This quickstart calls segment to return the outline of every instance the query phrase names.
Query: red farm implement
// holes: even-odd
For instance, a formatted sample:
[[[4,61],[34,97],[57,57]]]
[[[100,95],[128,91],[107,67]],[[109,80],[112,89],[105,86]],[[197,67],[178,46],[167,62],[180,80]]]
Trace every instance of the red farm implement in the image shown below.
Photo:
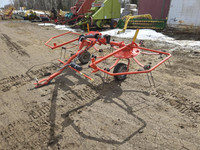
[[[92,6],[92,3],[96,0],[78,0],[76,4],[70,8],[71,12],[70,13],[66,13],[66,12],[61,10],[58,12],[53,8],[51,11],[50,15],[47,14],[42,16],[41,18],[42,22],[52,22],[56,24],[67,24],[71,25],[76,23],[80,21],[84,16],[90,10]]]
[[[2,19],[3,20],[8,19],[12,19],[13,12],[15,8],[11,6],[12,7],[10,7],[3,12],[3,14],[0,14],[0,15]]]
[[[78,0],[76,4],[72,7],[70,8],[71,12],[72,13],[67,13],[64,18],[62,18],[59,22],[62,24],[67,24],[71,25],[76,23],[80,21],[84,16],[88,11],[89,13],[89,11],[92,6],[92,3],[96,0]]]
[[[55,48],[61,47],[67,50],[74,48],[76,50],[72,52],[71,57],[65,62],[59,60],[63,65],[59,70],[48,77],[39,81],[37,80],[34,87],[40,87],[47,84],[54,78],[63,72],[67,67],[75,71],[89,79],[93,80],[92,78],[85,74],[81,72],[83,67],[77,64],[78,59],[82,64],[86,64],[90,62],[88,66],[92,69],[92,73],[95,73],[99,71],[104,73],[108,75],[114,76],[115,80],[122,81],[126,79],[127,75],[134,74],[149,73],[153,81],[153,78],[151,72],[171,57],[171,54],[164,51],[161,51],[140,47],[140,44],[136,44],[135,41],[138,31],[138,29],[133,40],[130,44],[126,44],[122,41],[123,42],[116,42],[111,39],[110,35],[102,35],[102,33],[92,31],[85,35],[81,35],[76,33],[69,32],[53,37],[44,44],[52,49],[57,49]],[[64,35],[71,35],[69,34],[77,35],[77,38],[73,39],[69,41],[58,45],[51,41]],[[96,47],[98,44],[99,46],[106,45],[110,45],[114,49],[113,51],[100,56],[91,55],[91,48],[94,48],[95,53],[102,53],[106,51],[103,50]],[[144,64],[137,59],[140,58],[146,59],[145,56],[149,56],[152,57],[157,54],[161,60],[157,58],[157,62]],[[137,69],[131,65],[134,63],[136,63],[140,69]],[[70,47],[62,47],[67,44]],[[148,79],[151,85],[151,83],[148,75]],[[155,86],[154,80],[153,83]]]

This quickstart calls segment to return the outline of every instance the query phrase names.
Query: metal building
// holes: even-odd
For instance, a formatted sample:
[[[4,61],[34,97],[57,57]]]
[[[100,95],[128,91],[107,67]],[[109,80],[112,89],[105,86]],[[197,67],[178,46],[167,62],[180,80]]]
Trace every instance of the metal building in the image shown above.
[[[199,28],[200,30],[200,0],[171,0],[170,8],[168,16],[168,20],[167,23],[169,27],[178,28],[182,28],[190,30],[197,29]]]

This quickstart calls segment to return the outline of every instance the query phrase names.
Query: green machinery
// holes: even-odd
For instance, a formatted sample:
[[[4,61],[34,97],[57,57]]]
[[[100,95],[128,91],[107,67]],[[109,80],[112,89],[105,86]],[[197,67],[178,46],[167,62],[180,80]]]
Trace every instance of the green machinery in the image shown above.
[[[82,20],[73,26],[79,25],[78,26],[84,27],[88,24],[91,26],[95,25],[97,28],[101,29],[104,25],[109,24],[111,28],[116,28],[118,23],[116,19],[119,18],[120,18],[120,10],[121,8],[119,0],[95,0],[95,3],[92,4],[92,8],[90,10]]]
[[[120,31],[118,31],[118,34],[122,32],[126,32],[124,31],[128,28],[137,29],[147,29],[147,28],[149,29],[162,30],[164,29],[166,25],[166,21],[168,20],[164,19],[166,20],[158,19],[152,19],[152,16],[149,14],[145,14],[143,15],[139,15],[135,16],[129,15],[125,16],[121,19],[118,22],[118,27],[124,30]]]

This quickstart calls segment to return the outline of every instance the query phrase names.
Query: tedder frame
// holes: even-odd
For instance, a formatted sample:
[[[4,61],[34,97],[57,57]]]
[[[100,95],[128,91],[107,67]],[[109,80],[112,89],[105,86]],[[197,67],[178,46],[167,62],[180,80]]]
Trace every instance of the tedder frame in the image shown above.
[[[170,58],[171,54],[165,51],[162,51],[141,47],[139,43],[138,45],[135,41],[139,30],[137,30],[132,42],[129,44],[125,44],[124,41],[120,42],[116,42],[111,40],[111,36],[106,34],[104,35],[99,32],[91,31],[85,35],[81,35],[77,33],[69,32],[50,38],[45,44],[47,46],[51,48],[51,49],[55,49],[61,47],[67,50],[73,48],[78,47],[71,55],[71,56],[66,62],[59,60],[63,65],[58,71],[52,74],[46,78],[41,80],[36,80],[35,87],[40,87],[49,83],[53,79],[60,74],[67,68],[69,68],[73,70],[91,80],[94,80],[85,73],[81,72],[83,68],[75,62],[78,60],[83,64],[90,62],[88,66],[92,69],[92,73],[95,73],[99,71],[112,76],[117,80],[121,81],[125,80],[127,75],[133,74],[150,73]],[[151,63],[145,65],[140,62],[136,57],[140,55],[140,54],[145,55],[159,55],[162,59],[158,62],[152,66]],[[102,52],[102,49],[98,49],[95,45],[110,45],[114,50],[114,51],[104,56],[98,56],[90,55],[89,51],[92,47],[98,52]],[[56,43],[50,44],[54,39],[65,35],[70,35],[68,34],[72,34],[78,37],[67,42],[57,45]],[[112,57],[116,58],[111,61],[115,61],[106,68],[99,67],[99,63],[100,63]],[[132,60],[138,65],[142,68],[135,71],[130,71],[131,69],[130,65],[132,64],[131,61]],[[78,43],[72,46],[68,47],[63,47],[63,46],[77,41]],[[121,62],[121,60],[127,60],[127,64]],[[110,71],[113,70],[113,72]]]

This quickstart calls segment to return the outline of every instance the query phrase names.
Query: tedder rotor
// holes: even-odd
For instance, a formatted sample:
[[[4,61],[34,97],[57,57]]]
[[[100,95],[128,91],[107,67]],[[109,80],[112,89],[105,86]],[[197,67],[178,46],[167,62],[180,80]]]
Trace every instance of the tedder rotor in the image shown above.
[[[89,63],[89,68],[91,68],[93,74],[99,71],[109,75],[114,76],[115,80],[122,81],[126,79],[127,75],[133,74],[150,73],[153,81],[153,78],[151,72],[171,57],[171,54],[165,51],[160,51],[141,47],[139,43],[138,45],[135,41],[139,30],[137,30],[132,42],[128,44],[125,44],[124,41],[118,42],[111,40],[111,36],[107,34],[103,35],[99,32],[91,31],[85,35],[81,35],[77,33],[68,32],[51,38],[44,44],[52,49],[57,49],[55,48],[61,47],[66,50],[75,49],[69,58],[66,62],[59,60],[63,65],[58,71],[52,74],[46,78],[35,82],[35,87],[40,87],[49,83],[53,79],[60,74],[67,68],[69,68],[73,70],[91,80],[94,80],[87,75],[81,72],[83,70],[82,66],[77,64],[78,59],[81,63],[81,64],[85,64]],[[97,53],[102,53],[103,50],[96,47],[97,45],[101,46],[102,45],[110,45],[114,50],[111,52],[107,52],[106,55],[98,55],[100,56],[91,55],[91,48],[94,48]],[[72,34],[78,37],[67,42],[57,45],[56,43],[50,44],[54,39],[60,37],[64,35],[69,35]],[[152,58],[152,55],[158,55],[161,59],[157,59],[156,63],[143,64],[138,58],[146,59],[144,55],[150,55]],[[141,69],[136,69],[134,64],[133,68],[133,63],[136,63]],[[62,47],[67,44],[70,47]],[[75,42],[77,44],[71,44]],[[148,79],[150,83],[150,81],[148,75]]]

